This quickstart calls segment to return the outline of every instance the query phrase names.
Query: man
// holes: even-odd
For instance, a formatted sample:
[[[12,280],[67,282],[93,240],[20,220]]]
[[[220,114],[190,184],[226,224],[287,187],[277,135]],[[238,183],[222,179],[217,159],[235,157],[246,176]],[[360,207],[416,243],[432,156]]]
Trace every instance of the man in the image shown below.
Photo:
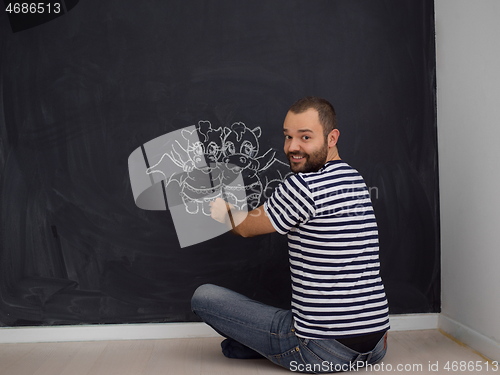
[[[251,358],[264,357],[292,371],[313,372],[335,372],[355,369],[363,364],[379,362],[384,356],[387,346],[386,332],[389,328],[388,307],[383,284],[379,274],[378,230],[368,190],[361,176],[340,158],[337,143],[340,135],[333,106],[327,100],[309,96],[293,104],[284,120],[284,150],[294,174],[286,178],[263,205],[248,213],[239,212],[219,198],[211,204],[211,217],[232,227],[233,233],[246,237],[275,232],[287,234],[292,284],[292,310],[284,310],[265,305],[224,288],[206,284],[198,288],[192,299],[192,310],[227,339],[222,342],[223,353],[230,358]]]

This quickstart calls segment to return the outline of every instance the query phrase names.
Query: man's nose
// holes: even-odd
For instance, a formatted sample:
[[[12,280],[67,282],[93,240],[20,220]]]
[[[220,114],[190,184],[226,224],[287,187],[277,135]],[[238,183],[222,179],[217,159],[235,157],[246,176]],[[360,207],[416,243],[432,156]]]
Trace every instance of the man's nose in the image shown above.
[[[288,143],[288,152],[295,152],[300,150],[300,143],[299,141],[295,139],[290,139]]]

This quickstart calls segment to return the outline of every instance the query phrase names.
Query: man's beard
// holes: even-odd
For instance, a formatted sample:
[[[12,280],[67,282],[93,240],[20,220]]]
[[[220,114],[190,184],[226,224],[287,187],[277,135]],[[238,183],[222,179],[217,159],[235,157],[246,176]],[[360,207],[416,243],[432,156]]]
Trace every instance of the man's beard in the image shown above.
[[[291,152],[287,153],[288,161],[289,159],[290,169],[295,173],[301,173],[317,172],[323,167],[326,162],[327,157],[328,153],[328,147],[325,141],[324,146],[320,149],[310,154],[303,153],[299,152]],[[305,163],[298,165],[294,165],[293,161],[292,156],[305,156]]]

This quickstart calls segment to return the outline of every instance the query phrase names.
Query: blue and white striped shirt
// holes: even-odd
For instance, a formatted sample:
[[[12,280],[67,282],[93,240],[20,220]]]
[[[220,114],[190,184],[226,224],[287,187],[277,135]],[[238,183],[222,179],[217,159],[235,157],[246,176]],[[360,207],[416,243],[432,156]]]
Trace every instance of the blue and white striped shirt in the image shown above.
[[[388,306],[383,284],[380,275],[378,229],[368,189],[362,177],[357,171],[341,160],[327,162],[320,171],[311,173],[299,173],[287,177],[266,202],[264,208],[277,232],[288,235],[288,240],[292,285],[292,309],[294,316],[296,333],[299,337],[315,339],[333,339],[351,337],[389,330]]]

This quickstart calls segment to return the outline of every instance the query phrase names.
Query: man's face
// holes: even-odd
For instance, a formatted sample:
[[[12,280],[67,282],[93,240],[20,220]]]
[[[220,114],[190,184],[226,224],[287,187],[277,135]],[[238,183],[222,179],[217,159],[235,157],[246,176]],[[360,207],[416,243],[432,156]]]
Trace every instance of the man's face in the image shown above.
[[[285,138],[284,151],[288,158],[291,170],[296,173],[301,172],[315,172],[322,168],[327,160],[328,152],[328,145],[323,133],[323,128],[319,120],[317,111],[314,109],[309,109],[302,113],[298,114],[289,111],[285,118],[283,129]]]

